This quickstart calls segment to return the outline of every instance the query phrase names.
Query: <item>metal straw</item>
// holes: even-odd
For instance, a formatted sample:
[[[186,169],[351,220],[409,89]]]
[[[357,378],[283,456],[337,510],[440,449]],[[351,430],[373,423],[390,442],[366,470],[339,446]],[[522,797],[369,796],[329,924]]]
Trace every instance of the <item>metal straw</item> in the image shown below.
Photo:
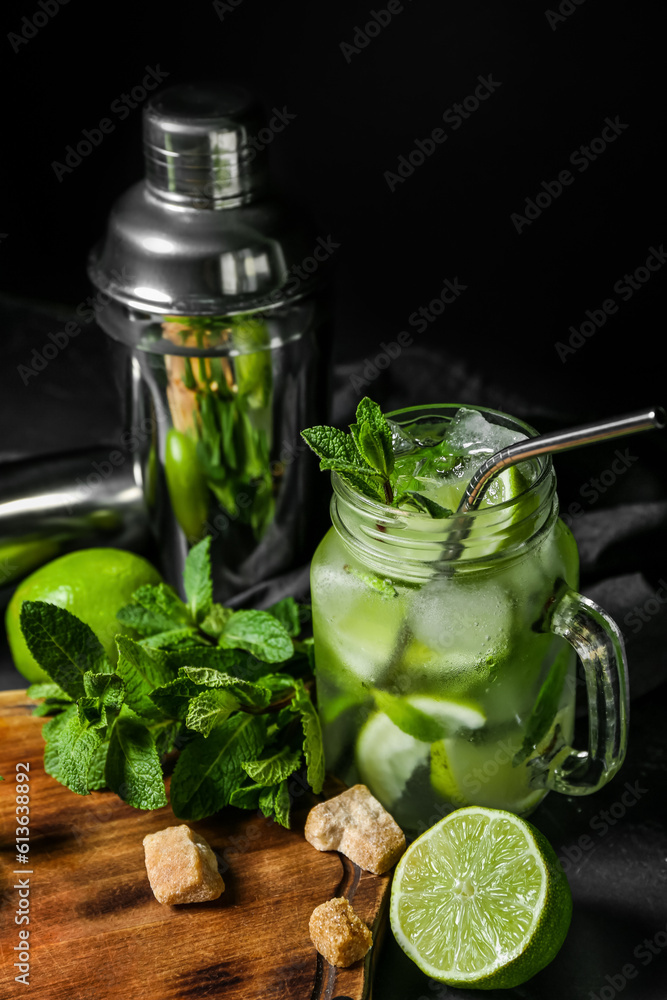
[[[542,435],[515,443],[490,456],[471,477],[456,513],[460,514],[477,509],[490,483],[502,470],[521,462],[543,454],[568,450],[641,431],[664,428],[667,423],[667,414],[661,406],[653,408]],[[463,544],[471,528],[470,518],[454,518],[444,557],[447,561],[459,558],[464,548]]]

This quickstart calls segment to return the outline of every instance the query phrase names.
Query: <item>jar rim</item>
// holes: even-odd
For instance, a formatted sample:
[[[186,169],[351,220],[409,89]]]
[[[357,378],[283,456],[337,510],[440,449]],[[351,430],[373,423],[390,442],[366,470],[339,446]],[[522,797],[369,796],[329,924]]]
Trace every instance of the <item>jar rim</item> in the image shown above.
[[[437,412],[448,410],[453,414],[461,409],[469,409],[499,417],[508,422],[501,425],[524,431],[528,437],[536,437],[539,433],[533,426],[520,419],[501,411],[479,405],[463,403],[436,403],[407,407],[385,413],[386,418],[400,424],[396,417],[406,414]],[[537,491],[544,482],[553,472],[553,463],[550,453],[523,461],[539,466],[539,472],[529,486],[514,497],[491,506],[468,510],[457,513],[457,517],[479,517],[494,512],[509,510],[527,495]],[[424,514],[418,511],[404,508],[396,508],[372,499],[357,491],[342,479],[333,471],[331,477],[334,491],[340,493],[348,500],[360,501],[359,506],[368,512],[387,518],[393,515],[401,518],[424,519]]]
[[[431,518],[419,511],[393,507],[359,493],[336,473],[332,471],[332,520],[337,531],[346,539],[349,546],[362,552],[398,572],[402,565],[406,578],[422,572],[416,567],[430,564],[432,572],[436,564],[472,568],[482,563],[497,562],[529,551],[557,515],[556,483],[551,455],[542,455],[528,460],[536,471],[535,477],[528,487],[510,499],[484,507],[464,511],[440,520]],[[391,420],[405,415],[454,413],[463,408],[499,417],[496,422],[534,438],[539,433],[527,423],[502,412],[486,407],[463,404],[434,404],[406,408],[385,414]],[[530,497],[534,498],[523,514],[516,509]],[[457,555],[452,555],[452,544],[458,547]]]

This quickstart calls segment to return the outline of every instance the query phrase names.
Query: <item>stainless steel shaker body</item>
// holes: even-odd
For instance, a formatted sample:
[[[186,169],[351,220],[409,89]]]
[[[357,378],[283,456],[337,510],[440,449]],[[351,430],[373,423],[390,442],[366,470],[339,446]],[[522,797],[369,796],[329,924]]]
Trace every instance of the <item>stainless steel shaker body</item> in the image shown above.
[[[89,275],[101,293],[97,322],[115,340],[126,375],[128,418],[123,444],[130,449],[169,581],[180,589],[184,560],[190,547],[205,535],[211,536],[216,600],[225,601],[307,560],[323,525],[309,515],[319,486],[314,463],[304,461],[306,450],[298,431],[327,419],[328,338],[323,335],[326,318],[320,290],[333,249],[325,238],[316,239],[268,194],[266,165],[254,139],[262,124],[246,91],[214,84],[171,87],[154,98],[143,115],[147,177],[120,197],[112,209],[105,238],[90,254]]]

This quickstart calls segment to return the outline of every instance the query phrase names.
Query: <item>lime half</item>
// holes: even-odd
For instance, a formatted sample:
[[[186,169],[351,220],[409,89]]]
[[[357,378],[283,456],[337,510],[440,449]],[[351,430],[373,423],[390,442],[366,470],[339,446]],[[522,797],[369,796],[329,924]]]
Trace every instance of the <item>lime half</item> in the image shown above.
[[[392,886],[390,912],[392,930],[399,945],[426,975],[453,986],[483,989],[512,988],[528,980],[553,960],[563,943],[570,924],[572,905],[569,884],[553,849],[544,836],[530,824],[509,812],[473,806],[454,811],[428,830],[411,845],[398,863]]]

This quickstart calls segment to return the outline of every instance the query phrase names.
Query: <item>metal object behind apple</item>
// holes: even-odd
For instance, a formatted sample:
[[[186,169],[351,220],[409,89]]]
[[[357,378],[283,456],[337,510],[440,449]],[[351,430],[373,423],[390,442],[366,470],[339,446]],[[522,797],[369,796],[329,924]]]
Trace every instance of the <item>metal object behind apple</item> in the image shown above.
[[[165,464],[171,430],[180,428],[170,390],[180,363],[210,374],[196,384],[197,393],[210,387],[211,358],[232,374],[242,357],[259,358],[261,352],[239,345],[231,335],[223,339],[178,337],[178,317],[232,317],[258,317],[267,336],[257,364],[265,366],[271,389],[264,416],[267,466],[271,468],[273,517],[254,538],[242,523],[243,517],[211,503],[204,531],[212,537],[216,600],[225,601],[307,561],[326,522],[325,488],[298,432],[304,427],[327,421],[329,340],[325,333],[326,310],[320,293],[336,243],[314,232],[269,193],[266,151],[256,139],[264,124],[250,95],[239,87],[194,84],[169,88],[154,97],[144,112],[145,179],[121,196],[111,210],[106,235],[89,256],[89,275],[98,290],[97,322],[120,345],[118,354],[128,392],[127,435],[168,580],[180,590],[184,560],[196,536],[184,530],[184,518],[175,514]]]

